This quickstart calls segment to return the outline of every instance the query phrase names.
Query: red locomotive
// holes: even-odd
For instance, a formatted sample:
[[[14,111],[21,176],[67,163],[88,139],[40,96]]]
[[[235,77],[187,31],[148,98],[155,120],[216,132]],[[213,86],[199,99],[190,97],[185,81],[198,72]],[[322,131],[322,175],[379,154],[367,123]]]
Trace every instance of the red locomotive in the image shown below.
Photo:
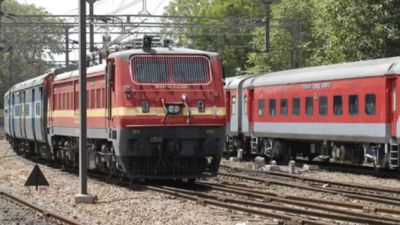
[[[327,162],[332,158],[339,161],[350,161],[356,164],[360,164],[367,160],[373,160],[382,166],[399,167],[399,156],[398,142],[400,135],[397,89],[398,83],[397,77],[400,72],[400,57],[366,61],[299,69],[235,78],[230,81],[225,88],[230,97],[228,106],[230,114],[229,137],[228,147],[232,150],[241,148],[250,153],[261,154],[274,158],[279,158],[286,162],[291,158],[298,156],[308,157],[312,161],[317,155]]]
[[[127,175],[130,179],[188,179],[192,181],[197,178],[217,175],[225,141],[226,123],[225,102],[223,98],[223,72],[221,59],[217,53],[169,47],[165,41],[162,47],[155,47],[151,37],[144,37],[143,48],[127,50],[113,53],[106,59],[107,64],[88,68],[87,83],[87,117],[89,154],[88,158],[89,168],[102,170],[110,173]],[[47,85],[44,101],[48,101],[47,107],[46,140],[49,151],[48,156],[65,164],[76,165],[78,152],[79,107],[78,70],[52,75],[52,80]],[[12,141],[21,139],[10,135]]]

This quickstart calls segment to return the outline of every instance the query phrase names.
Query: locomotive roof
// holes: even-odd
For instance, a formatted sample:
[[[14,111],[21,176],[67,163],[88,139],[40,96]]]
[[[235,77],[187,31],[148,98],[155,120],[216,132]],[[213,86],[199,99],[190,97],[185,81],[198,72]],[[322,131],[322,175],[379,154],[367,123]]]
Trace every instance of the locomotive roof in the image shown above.
[[[294,83],[315,82],[330,80],[336,80],[354,78],[358,78],[376,76],[382,76],[392,74],[400,74],[400,57],[394,57],[390,58],[378,59],[373,60],[363,61],[322,66],[298,69],[289,70],[269,73],[254,77],[245,81],[242,87],[256,87],[273,85]]]
[[[73,70],[73,71],[62,73],[55,76],[54,79],[55,81],[68,79],[74,77],[79,77],[79,70]],[[101,64],[99,65],[98,65],[90,67],[87,68],[87,74],[98,73],[96,72],[101,72],[105,71],[106,64]]]
[[[211,57],[211,58],[218,57],[218,53],[205,51],[191,49],[185,48],[168,48],[164,47],[166,48],[151,48],[150,50],[138,49],[126,50],[118,52],[113,53],[109,55],[109,58],[122,58],[127,61],[132,54],[194,54],[192,55],[197,54],[207,55]]]

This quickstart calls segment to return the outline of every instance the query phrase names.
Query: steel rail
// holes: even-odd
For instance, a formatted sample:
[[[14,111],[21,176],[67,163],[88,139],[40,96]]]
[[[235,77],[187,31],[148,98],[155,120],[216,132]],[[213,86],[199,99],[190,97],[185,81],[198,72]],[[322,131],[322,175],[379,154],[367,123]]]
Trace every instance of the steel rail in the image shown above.
[[[24,200],[6,192],[2,191],[0,191],[0,195],[3,195],[28,207],[33,209],[46,216],[51,217],[57,220],[70,225],[82,225],[81,223],[74,221],[59,215],[50,211],[45,210],[41,208],[40,207],[30,203],[25,200]]]
[[[232,177],[249,180],[260,182],[263,182],[272,185],[276,185],[289,187],[296,188],[300,188],[305,190],[314,191],[332,194],[337,194],[348,197],[361,200],[374,202],[392,205],[399,206],[400,206],[400,202],[399,201],[384,199],[376,197],[363,196],[363,194],[362,193],[354,194],[347,193],[339,191],[330,190],[323,188],[314,187],[297,183],[293,182],[276,181],[276,180],[260,178],[250,176],[235,174],[220,172],[219,171],[219,175],[223,176]]]
[[[229,204],[221,201],[204,198],[199,197],[195,196],[189,191],[180,191],[181,189],[172,190],[172,188],[168,187],[159,187],[157,186],[139,185],[149,190],[180,197],[190,200],[195,201],[201,204],[207,204],[229,209],[240,211],[244,212],[258,215],[265,216],[281,220],[291,221],[295,221],[299,224],[320,225],[326,225],[330,224],[301,218],[294,217],[277,213],[264,211],[251,208],[248,208],[241,206]],[[282,209],[284,207],[271,207],[277,209],[278,208]],[[242,202],[238,204],[244,204]]]
[[[379,192],[384,192],[391,193],[400,194],[400,189],[389,188],[385,187],[376,187],[364,185],[342,182],[331,181],[322,179],[312,178],[303,177],[298,175],[282,173],[283,172],[264,171],[240,168],[223,165],[220,165],[221,168],[237,170],[249,172],[261,173],[266,174],[274,175],[278,176],[287,177],[294,179],[298,179],[302,181],[321,183],[325,184],[329,184],[337,186],[350,187],[348,188],[362,189],[374,191]]]
[[[303,201],[310,201],[316,203],[342,207],[344,208],[348,208],[362,210],[371,210],[378,213],[387,213],[396,215],[400,215],[400,210],[398,209],[394,209],[379,207],[371,206],[367,206],[360,204],[358,204],[343,202],[327,200],[317,199],[305,197],[288,195],[282,196],[272,192],[257,190],[229,185],[227,185],[217,184],[220,186],[227,187],[233,189],[259,194],[267,196],[282,197],[280,198],[289,199]]]
[[[271,210],[279,211],[289,213],[293,213],[301,215],[305,215],[313,217],[317,217],[335,220],[342,221],[352,222],[357,223],[362,223],[378,225],[398,225],[398,222],[389,221],[385,221],[377,219],[373,219],[369,218],[352,216],[347,215],[343,215],[335,213],[330,213],[315,211],[311,211],[307,210],[288,207],[278,205],[266,204],[260,202],[230,198],[214,195],[196,192],[182,189],[165,186],[158,186],[158,188],[165,189],[172,191],[176,193],[182,193],[192,195],[201,196],[204,200],[207,200],[203,198],[210,198],[219,200],[220,202],[238,204],[266,209]]]
[[[364,213],[361,214],[357,212],[340,209],[313,204],[314,203],[329,205],[334,206],[338,206],[340,202],[334,202],[326,200],[325,201],[321,201],[317,199],[302,197],[299,200],[291,199],[291,197],[297,197],[295,196],[280,196],[274,193],[268,192],[259,191],[255,192],[251,189],[219,184],[206,183],[200,182],[199,184],[210,188],[215,190],[220,191],[242,195],[261,199],[265,202],[278,202],[286,204],[295,205],[307,208],[311,208],[330,212],[334,212],[340,214],[345,214],[356,217],[361,216],[367,218],[397,222],[400,222],[400,218],[396,218],[383,216],[379,215],[372,215]],[[356,207],[350,207],[354,209],[359,209],[363,211],[370,210],[374,212],[378,211],[373,208],[364,206],[360,207],[359,208],[357,204]],[[347,203],[339,206],[346,207],[353,204]],[[400,210],[397,210],[397,215],[400,215]]]

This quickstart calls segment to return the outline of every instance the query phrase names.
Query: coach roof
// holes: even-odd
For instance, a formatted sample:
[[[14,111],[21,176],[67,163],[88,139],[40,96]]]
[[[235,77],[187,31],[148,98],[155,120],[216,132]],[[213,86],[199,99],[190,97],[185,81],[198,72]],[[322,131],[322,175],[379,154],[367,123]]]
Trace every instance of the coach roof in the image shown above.
[[[312,82],[317,82],[330,80],[334,80],[380,76],[392,74],[400,74],[400,57],[393,57],[391,58],[387,58],[339,64],[298,69],[289,70],[269,73],[246,80],[243,87],[256,87],[273,85],[297,83]]]
[[[110,54],[108,58],[122,58],[127,61],[131,55],[136,54],[189,54],[206,55],[210,56],[213,60],[214,57],[218,57],[218,53],[197,50],[184,48],[152,48],[148,50],[140,49],[125,50],[117,52]]]
[[[41,75],[39,76],[28,80],[17,84],[12,87],[11,90],[12,92],[23,90],[40,85],[42,85],[44,82],[44,78],[49,75],[49,73],[45,73],[47,74]]]

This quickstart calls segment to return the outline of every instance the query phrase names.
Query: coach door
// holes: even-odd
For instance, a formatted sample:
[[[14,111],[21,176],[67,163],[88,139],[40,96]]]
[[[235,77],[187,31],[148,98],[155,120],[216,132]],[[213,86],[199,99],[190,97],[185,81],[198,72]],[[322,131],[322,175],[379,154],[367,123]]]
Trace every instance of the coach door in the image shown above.
[[[390,79],[386,81],[388,82],[387,83],[388,89],[387,87],[388,101],[388,109],[389,107],[388,113],[388,117],[389,121],[388,121],[391,125],[391,135],[392,137],[396,137],[396,131],[397,111],[397,94],[396,79]]]

